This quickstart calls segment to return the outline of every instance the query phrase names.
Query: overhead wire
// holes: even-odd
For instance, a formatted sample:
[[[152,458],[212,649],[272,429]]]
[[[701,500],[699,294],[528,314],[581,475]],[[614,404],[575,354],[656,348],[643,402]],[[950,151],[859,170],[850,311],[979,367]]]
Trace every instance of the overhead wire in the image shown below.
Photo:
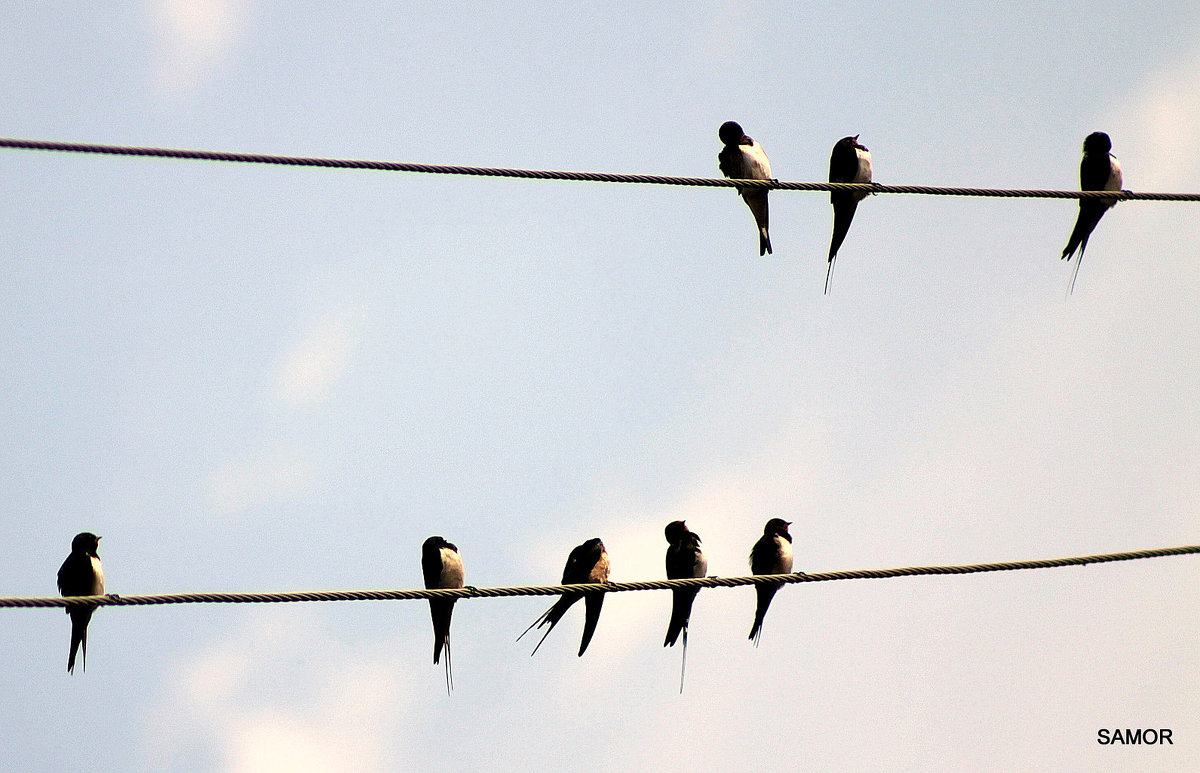
[[[1081,566],[1175,556],[1200,554],[1200,545],[1184,546],[1072,557],[961,565],[943,565],[835,571],[830,572],[673,579],[585,584],[530,586],[467,587],[450,589],[361,590],[260,593],[189,593],[121,596],[116,595],[68,597],[0,597],[0,608],[26,608],[67,607],[78,605],[113,606],[140,606],[209,603],[275,603],[361,601],[400,601],[445,598],[461,599],[627,592],[691,587],[700,588],[726,588],[763,584],[796,584],[858,579],[887,579],[912,576],[951,575]]]
[[[892,185],[868,183],[793,182],[776,180],[741,180],[659,175],[542,170],[427,164],[387,161],[291,156],[154,147],[146,147],[6,138],[0,138],[0,148],[55,152],[214,161],[220,162],[452,175],[499,177],[526,179],[706,187],[760,188],[785,191],[858,191],[882,194],[907,194],[980,197],[1078,199],[1095,198],[1131,200],[1200,202],[1200,193],[1186,193],[987,188],[952,186]]]

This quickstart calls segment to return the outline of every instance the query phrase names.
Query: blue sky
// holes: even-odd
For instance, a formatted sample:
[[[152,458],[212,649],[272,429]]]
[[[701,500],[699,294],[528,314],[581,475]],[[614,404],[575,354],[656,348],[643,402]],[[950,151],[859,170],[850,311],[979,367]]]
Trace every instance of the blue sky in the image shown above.
[[[745,574],[748,550],[771,516],[794,521],[796,568],[810,571],[1042,558],[1196,543],[1200,498],[1200,331],[1196,204],[1123,203],[1107,214],[1092,237],[1074,297],[1064,298],[1072,267],[1057,259],[1075,219],[1075,202],[880,196],[864,201],[840,255],[831,296],[821,296],[832,214],[826,194],[772,193],[772,257],[758,258],[752,217],[732,191],[426,176],[0,151],[0,456],[6,517],[0,520],[0,594],[47,596],[76,531],[98,532],[111,593],[418,587],[420,542],[433,533],[456,542],[475,586],[556,582],[570,548],[595,535],[607,543],[615,581],[661,577],[666,522],[683,517],[703,537],[713,575]],[[117,608],[96,613],[87,674],[65,675],[69,624],[58,610],[0,611],[0,731],[12,769],[311,771],[422,769],[1005,770],[1194,770],[1200,758],[1196,563],[1180,558],[1043,572],[791,586],[776,597],[758,650],[746,641],[754,609],[750,589],[705,591],[693,613],[686,694],[678,695],[679,651],[663,649],[668,593],[612,596],[587,655],[575,657],[582,613],[568,616],[533,659],[514,638],[549,605],[545,598],[461,602],[455,612],[455,695],[431,663],[428,609],[418,603]],[[1075,188],[1082,138],[1107,130],[1131,190],[1195,191],[1200,156],[1200,7],[1066,2],[1050,6],[738,3],[612,5],[236,3],[180,2],[0,6],[2,136],[473,165],[715,176],[719,124],[736,119],[765,147],[780,180],[823,180],[834,141],[859,133],[880,183]],[[1099,727],[1172,727],[1174,747],[1099,747]]]

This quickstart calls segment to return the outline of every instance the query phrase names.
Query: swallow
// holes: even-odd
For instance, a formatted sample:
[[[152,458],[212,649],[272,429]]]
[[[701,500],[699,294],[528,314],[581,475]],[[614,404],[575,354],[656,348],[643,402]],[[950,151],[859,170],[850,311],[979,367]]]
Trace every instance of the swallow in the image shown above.
[[[1102,132],[1092,132],[1083,142],[1083,156],[1080,167],[1080,178],[1081,190],[1106,190],[1117,191],[1122,189],[1123,175],[1120,163],[1110,152],[1112,145],[1109,136]],[[1062,253],[1062,258],[1069,261],[1078,248],[1079,255],[1069,288],[1069,294],[1073,292],[1074,285],[1090,234],[1108,209],[1115,205],[1117,199],[1099,198],[1080,198],[1079,203],[1080,209],[1077,220],[1068,242]]]
[[[792,538],[788,530],[790,523],[778,518],[773,518],[766,523],[763,535],[755,544],[750,555],[750,566],[753,574],[758,575],[781,574],[791,573],[793,564]],[[749,637],[758,646],[764,619],[772,599],[783,583],[756,584],[757,598],[757,606],[754,622]]]
[[[464,567],[457,547],[440,536],[432,536],[423,543],[421,561],[425,587],[431,589],[462,588],[464,584]],[[448,694],[452,691],[453,685],[450,642],[451,619],[456,598],[430,598],[429,603],[434,635],[433,663],[438,665],[443,646],[446,654],[446,681]]]
[[[89,532],[83,532],[73,538],[70,555],[64,561],[57,574],[57,585],[63,597],[104,595],[104,576],[101,562],[97,553],[99,537]],[[67,670],[73,674],[78,649],[82,649],[82,663],[84,672],[86,668],[87,629],[96,605],[73,605],[66,607],[65,612],[70,615],[72,625],[70,649]]]
[[[688,529],[684,521],[673,521],[666,526],[664,532],[669,545],[665,558],[666,574],[669,579],[705,577],[707,570],[707,559],[701,547],[701,537]],[[684,670],[686,666],[687,631],[693,603],[700,588],[674,588],[673,594],[672,613],[663,647],[673,646],[682,632],[683,665],[681,669],[680,693],[683,691]]]
[[[761,146],[743,132],[742,126],[730,120],[720,127],[719,136],[724,146],[718,157],[719,169],[727,179],[738,179],[772,180],[769,160]],[[768,229],[768,190],[764,188],[737,188],[753,215],[759,231],[760,256],[772,253]]]
[[[870,183],[872,179],[872,163],[870,150],[858,143],[858,135],[844,137],[835,144],[830,160],[829,183]],[[869,196],[868,192],[832,191],[831,198],[834,214],[833,234],[829,250],[825,294],[829,292],[831,277],[837,253],[848,232],[859,202]]]
[[[601,583],[608,582],[610,567],[609,556],[600,538],[593,538],[574,548],[569,555],[562,577],[562,585]],[[530,655],[534,655],[550,632],[572,605],[582,597],[585,601],[585,623],[578,655],[584,654],[596,629],[605,594],[601,593],[582,594],[578,593],[563,593],[558,601],[523,632],[518,640],[535,627],[550,625]]]

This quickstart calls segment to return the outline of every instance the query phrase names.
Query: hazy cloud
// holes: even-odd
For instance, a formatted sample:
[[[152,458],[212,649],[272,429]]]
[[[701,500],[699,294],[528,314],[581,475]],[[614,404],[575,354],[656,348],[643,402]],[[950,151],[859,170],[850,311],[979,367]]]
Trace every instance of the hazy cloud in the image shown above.
[[[203,84],[226,62],[246,28],[248,12],[243,5],[226,0],[149,0],[145,6],[157,39],[158,59],[155,76],[158,87],[170,96],[183,97]]]
[[[391,731],[405,708],[402,669],[391,652],[342,644],[320,627],[314,614],[291,607],[287,611],[256,610],[238,628],[209,643],[166,672],[173,675],[150,714],[143,741],[143,754],[150,769],[200,766],[189,762],[213,759],[220,770],[265,772],[290,770],[325,771],[368,771],[385,769],[385,760],[392,758]]]
[[[1161,72],[1149,82],[1130,110],[1119,117],[1126,120],[1116,122],[1127,124],[1123,131],[1140,133],[1138,151],[1145,168],[1126,171],[1127,186],[1134,190],[1190,190],[1200,170],[1200,88],[1200,47]],[[1114,147],[1114,152],[1120,159],[1119,148]],[[1123,136],[1114,137],[1114,144]]]
[[[362,310],[354,306],[346,305],[324,314],[311,323],[301,339],[282,358],[276,379],[275,397],[289,407],[298,408],[316,403],[327,397],[332,387],[350,365],[353,354],[360,340],[364,317]]]

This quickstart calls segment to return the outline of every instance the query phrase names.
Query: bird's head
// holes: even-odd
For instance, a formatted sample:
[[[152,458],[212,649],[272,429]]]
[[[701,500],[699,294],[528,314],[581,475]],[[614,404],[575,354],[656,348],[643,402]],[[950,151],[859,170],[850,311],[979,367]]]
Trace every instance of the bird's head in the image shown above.
[[[425,540],[422,546],[422,557],[427,556],[432,559],[438,557],[442,549],[449,549],[458,553],[457,547],[440,536],[432,536]]]
[[[741,126],[737,122],[731,121],[723,123],[719,130],[719,137],[725,146],[730,146],[740,144],[745,134]]]
[[[1109,135],[1103,132],[1093,132],[1087,136],[1084,141],[1083,148],[1085,153],[1107,154],[1111,151],[1112,145]]]
[[[835,145],[835,150],[845,148],[868,150],[865,147],[858,143],[858,135],[842,137]]]
[[[792,523],[779,518],[772,518],[765,524],[764,531],[764,535],[789,535],[788,528]]]
[[[684,521],[679,520],[668,523],[664,530],[665,536],[668,542],[673,544],[678,541],[681,537],[689,531]]]
[[[101,537],[89,532],[78,533],[72,540],[72,552],[83,552],[89,555],[96,555]]]

